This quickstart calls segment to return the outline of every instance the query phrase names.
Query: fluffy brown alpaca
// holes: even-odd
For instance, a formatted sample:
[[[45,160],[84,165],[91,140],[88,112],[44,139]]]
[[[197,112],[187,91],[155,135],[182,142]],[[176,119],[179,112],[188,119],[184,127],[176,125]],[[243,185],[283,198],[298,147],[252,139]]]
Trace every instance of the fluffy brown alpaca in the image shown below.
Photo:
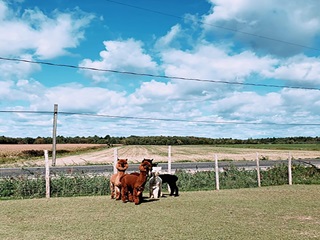
[[[110,185],[111,199],[117,198],[116,199],[116,200],[120,200],[121,198],[121,180],[120,182],[121,177],[125,175],[125,171],[127,170],[128,166],[127,159],[118,159],[116,166],[116,168],[118,171],[117,173],[112,175],[110,179]]]
[[[137,205],[141,203],[142,199],[142,195],[147,178],[149,174],[152,170],[152,165],[151,163],[147,161],[143,161],[140,165],[139,167],[140,173],[139,175],[133,174],[125,174],[121,179],[121,197],[123,202],[125,203],[128,201],[132,201]]]

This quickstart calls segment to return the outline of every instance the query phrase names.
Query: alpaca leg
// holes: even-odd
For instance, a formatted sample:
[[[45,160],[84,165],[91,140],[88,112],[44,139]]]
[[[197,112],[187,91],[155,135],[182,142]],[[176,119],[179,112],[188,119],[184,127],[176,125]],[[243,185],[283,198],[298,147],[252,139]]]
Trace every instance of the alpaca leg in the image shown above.
[[[162,184],[160,182],[159,187],[159,198],[163,197],[162,196]]]
[[[140,203],[140,195],[138,190],[136,189],[134,189],[133,192],[133,198],[135,205],[141,204]]]
[[[177,185],[176,184],[175,196],[179,196],[179,190]]]
[[[149,198],[153,198],[153,190],[151,185],[149,188]]]
[[[149,185],[149,198],[152,198],[153,196],[153,185],[152,187],[153,184],[150,178]]]
[[[172,189],[169,183],[167,184],[168,188],[168,190],[170,197],[172,194]]]
[[[127,186],[122,186],[121,191],[121,198],[124,203],[126,203],[127,199],[127,197],[128,191]]]
[[[121,190],[119,186],[115,186],[115,192],[116,200],[120,200],[121,198]]]
[[[159,188],[160,187],[156,186],[153,193],[154,198],[158,198],[157,199],[159,198]]]
[[[132,189],[131,188],[128,192],[128,200],[129,202],[133,202],[134,200],[133,199],[134,197]]]
[[[110,189],[111,195],[111,199],[114,199],[115,195],[115,189],[113,183],[110,183]]]

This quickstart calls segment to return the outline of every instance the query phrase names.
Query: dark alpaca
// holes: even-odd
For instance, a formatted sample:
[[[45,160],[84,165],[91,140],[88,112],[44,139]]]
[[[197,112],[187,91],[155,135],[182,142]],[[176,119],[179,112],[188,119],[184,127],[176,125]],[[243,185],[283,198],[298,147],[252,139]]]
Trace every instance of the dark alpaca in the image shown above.
[[[166,174],[159,174],[159,176],[162,180],[162,184],[165,183],[167,183],[169,187],[170,196],[179,196],[179,190],[176,182],[178,181],[178,177],[176,175]],[[153,163],[153,159],[143,159],[143,161],[141,162],[147,161],[151,163],[153,167],[155,167],[159,164],[157,163]]]
[[[179,196],[179,190],[176,182],[178,181],[178,177],[176,175],[166,174],[159,174],[159,176],[162,180],[162,184],[165,183],[167,183],[169,187],[170,196]]]
[[[124,203],[128,201],[134,202],[136,205],[140,204],[142,200],[142,196],[147,179],[147,178],[149,174],[152,170],[152,164],[148,161],[143,161],[140,165],[139,167],[140,173],[139,175],[133,174],[125,174],[121,179],[121,196],[122,200]]]
[[[111,199],[117,198],[116,199],[116,200],[120,200],[121,198],[121,183],[120,181],[121,177],[125,175],[125,171],[127,170],[128,166],[127,159],[118,159],[116,166],[116,168],[118,171],[117,173],[112,175],[110,179],[110,185]]]

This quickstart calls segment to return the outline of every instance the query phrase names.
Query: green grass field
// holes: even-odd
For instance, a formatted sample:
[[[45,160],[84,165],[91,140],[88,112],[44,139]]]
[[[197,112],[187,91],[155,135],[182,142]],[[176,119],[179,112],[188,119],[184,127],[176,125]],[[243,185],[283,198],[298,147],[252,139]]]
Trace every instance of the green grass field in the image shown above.
[[[122,239],[247,239],[320,239],[320,210],[319,206],[320,192],[320,185],[285,185],[283,186],[230,190],[189,192],[181,192],[180,197],[172,197],[166,196],[156,201],[152,201],[147,198],[142,204],[137,206],[131,203],[124,204],[120,201],[111,200],[110,196],[36,199],[0,201],[0,213],[1,217],[0,232],[0,239],[78,239],[107,239],[111,240]],[[146,191],[143,196],[148,196]]]

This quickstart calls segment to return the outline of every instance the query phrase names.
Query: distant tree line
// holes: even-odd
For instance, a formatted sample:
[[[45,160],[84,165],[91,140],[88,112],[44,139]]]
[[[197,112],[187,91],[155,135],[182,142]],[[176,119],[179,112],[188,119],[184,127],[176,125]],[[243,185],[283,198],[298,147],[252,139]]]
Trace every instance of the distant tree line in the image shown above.
[[[111,145],[115,144],[132,145],[218,145],[241,144],[303,144],[301,143],[309,144],[320,143],[320,137],[303,137],[267,138],[256,139],[250,138],[245,140],[228,138],[216,138],[218,139],[211,138],[188,136],[140,136],[118,137],[113,137],[109,135],[102,137],[95,135],[94,136],[82,137],[77,136],[75,137],[71,137],[57,136],[55,141],[59,144],[107,144]],[[29,137],[21,138],[14,138],[10,137],[0,136],[0,144],[52,144],[52,137],[41,137],[33,138]]]

